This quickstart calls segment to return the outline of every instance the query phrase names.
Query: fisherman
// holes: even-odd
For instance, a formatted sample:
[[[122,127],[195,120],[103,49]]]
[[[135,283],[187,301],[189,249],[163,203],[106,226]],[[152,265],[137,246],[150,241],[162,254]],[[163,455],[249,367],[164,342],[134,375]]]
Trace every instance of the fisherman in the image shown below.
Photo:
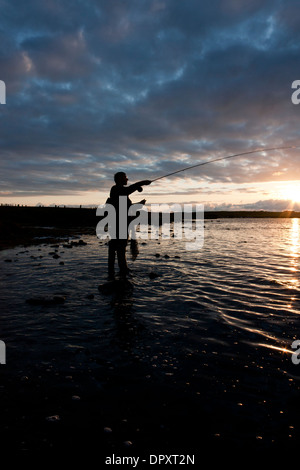
[[[116,210],[116,222],[117,227],[115,239],[111,239],[108,244],[108,273],[109,279],[114,279],[114,275],[115,255],[117,254],[118,265],[120,270],[120,275],[125,278],[129,271],[126,259],[126,249],[128,238],[128,224],[126,228],[127,236],[125,239],[120,237],[119,228],[119,196],[126,196],[127,200],[127,214],[129,208],[132,204],[129,195],[136,191],[142,192],[143,190],[142,186],[151,184],[151,180],[143,180],[129,186],[127,186],[128,179],[126,173],[122,172],[117,172],[114,176],[115,185],[111,188],[110,195],[106,202],[113,205]],[[144,205],[147,200],[144,199],[138,203]]]

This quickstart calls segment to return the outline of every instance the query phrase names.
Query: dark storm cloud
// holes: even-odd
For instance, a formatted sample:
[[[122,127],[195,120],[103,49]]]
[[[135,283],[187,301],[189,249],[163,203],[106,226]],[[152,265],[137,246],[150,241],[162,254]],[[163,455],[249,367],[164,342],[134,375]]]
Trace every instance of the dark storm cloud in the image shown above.
[[[291,103],[291,82],[300,78],[299,48],[300,10],[296,1],[226,0],[197,1],[145,0],[83,1],[79,0],[11,2],[1,0],[0,52],[1,78],[7,84],[7,104],[1,107],[1,191],[5,194],[69,194],[109,187],[113,173],[119,169],[126,170],[132,179],[153,178],[201,161],[264,146],[298,145],[300,108]],[[188,175],[209,181],[241,183],[300,179],[297,150],[245,157],[222,164],[208,165]]]

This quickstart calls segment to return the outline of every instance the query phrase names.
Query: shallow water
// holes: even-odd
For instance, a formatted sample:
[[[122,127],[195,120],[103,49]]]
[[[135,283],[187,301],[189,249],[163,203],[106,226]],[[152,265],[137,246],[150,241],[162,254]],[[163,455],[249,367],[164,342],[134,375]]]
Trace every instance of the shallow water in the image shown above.
[[[6,342],[7,360],[6,369],[13,376],[41,374],[43,370],[64,377],[72,370],[89,372],[91,390],[112,385],[107,381],[110,371],[139,365],[139,372],[150,384],[169,387],[177,393],[185,388],[204,412],[212,413],[210,435],[216,439],[229,438],[247,445],[282,443],[289,446],[298,436],[298,411],[295,407],[299,390],[300,366],[292,363],[292,341],[300,339],[299,318],[299,267],[300,219],[220,219],[205,221],[205,239],[203,249],[196,251],[187,251],[183,239],[140,240],[138,258],[132,262],[128,248],[128,264],[132,271],[129,289],[98,292],[98,285],[105,285],[107,276],[107,245],[95,236],[83,236],[87,245],[68,248],[43,245],[0,251],[1,275],[1,307],[0,338]],[[65,296],[64,304],[42,306],[26,304],[26,299],[49,295]],[[246,424],[239,428],[237,423],[244,420]],[[158,275],[153,279],[148,275],[153,272]],[[234,420],[226,423],[225,415]],[[59,258],[53,259],[53,253],[59,254]]]

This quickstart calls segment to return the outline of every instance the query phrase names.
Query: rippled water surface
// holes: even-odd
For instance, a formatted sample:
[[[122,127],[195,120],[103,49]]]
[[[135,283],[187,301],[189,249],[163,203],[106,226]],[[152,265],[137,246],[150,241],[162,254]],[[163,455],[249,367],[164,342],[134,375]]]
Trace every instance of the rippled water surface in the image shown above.
[[[92,236],[82,236],[87,245],[65,248],[61,242],[58,246],[40,245],[6,250],[0,253],[1,271],[1,309],[0,338],[7,342],[7,367],[27,375],[36,368],[43,366],[53,373],[63,369],[66,374],[70,368],[89,370],[91,377],[98,367],[106,367],[105,372],[124,365],[142,364],[144,377],[174,387],[188,387],[194,397],[200,397],[202,407],[207,409],[217,407],[226,408],[230,416],[255,422],[241,438],[271,443],[280,438],[289,442],[295,438],[297,429],[295,409],[291,410],[290,399],[297,400],[300,367],[292,363],[292,341],[300,339],[299,316],[299,219],[220,219],[205,221],[205,239],[203,249],[196,251],[187,251],[183,240],[169,239],[139,241],[139,255],[133,262],[128,246],[128,263],[131,270],[130,285],[112,290],[107,283],[107,244]],[[210,432],[217,439],[230,434],[236,439],[239,433],[228,424],[216,419]],[[43,296],[58,296],[66,299],[62,305],[32,305],[26,300]],[[103,385],[106,376],[103,369],[102,379],[96,379]]]

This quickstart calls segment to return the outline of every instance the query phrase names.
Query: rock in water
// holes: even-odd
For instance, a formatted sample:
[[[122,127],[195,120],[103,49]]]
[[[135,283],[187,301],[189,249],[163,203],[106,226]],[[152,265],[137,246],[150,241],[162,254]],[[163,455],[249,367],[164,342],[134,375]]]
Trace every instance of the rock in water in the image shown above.
[[[109,427],[104,427],[103,431],[106,433],[112,433],[112,429]]]
[[[150,279],[154,279],[160,276],[159,274],[154,272],[150,272],[149,275]]]
[[[55,296],[51,297],[43,296],[42,297],[38,297],[32,298],[26,300],[27,303],[33,305],[52,305],[63,304],[65,301],[65,297],[61,296]]]
[[[124,293],[133,289],[133,285],[129,280],[125,278],[126,279],[118,279],[106,282],[107,283],[98,286],[98,291],[105,295]]]
[[[60,419],[59,415],[54,415],[46,417],[46,420],[49,422],[56,422],[60,421]]]

